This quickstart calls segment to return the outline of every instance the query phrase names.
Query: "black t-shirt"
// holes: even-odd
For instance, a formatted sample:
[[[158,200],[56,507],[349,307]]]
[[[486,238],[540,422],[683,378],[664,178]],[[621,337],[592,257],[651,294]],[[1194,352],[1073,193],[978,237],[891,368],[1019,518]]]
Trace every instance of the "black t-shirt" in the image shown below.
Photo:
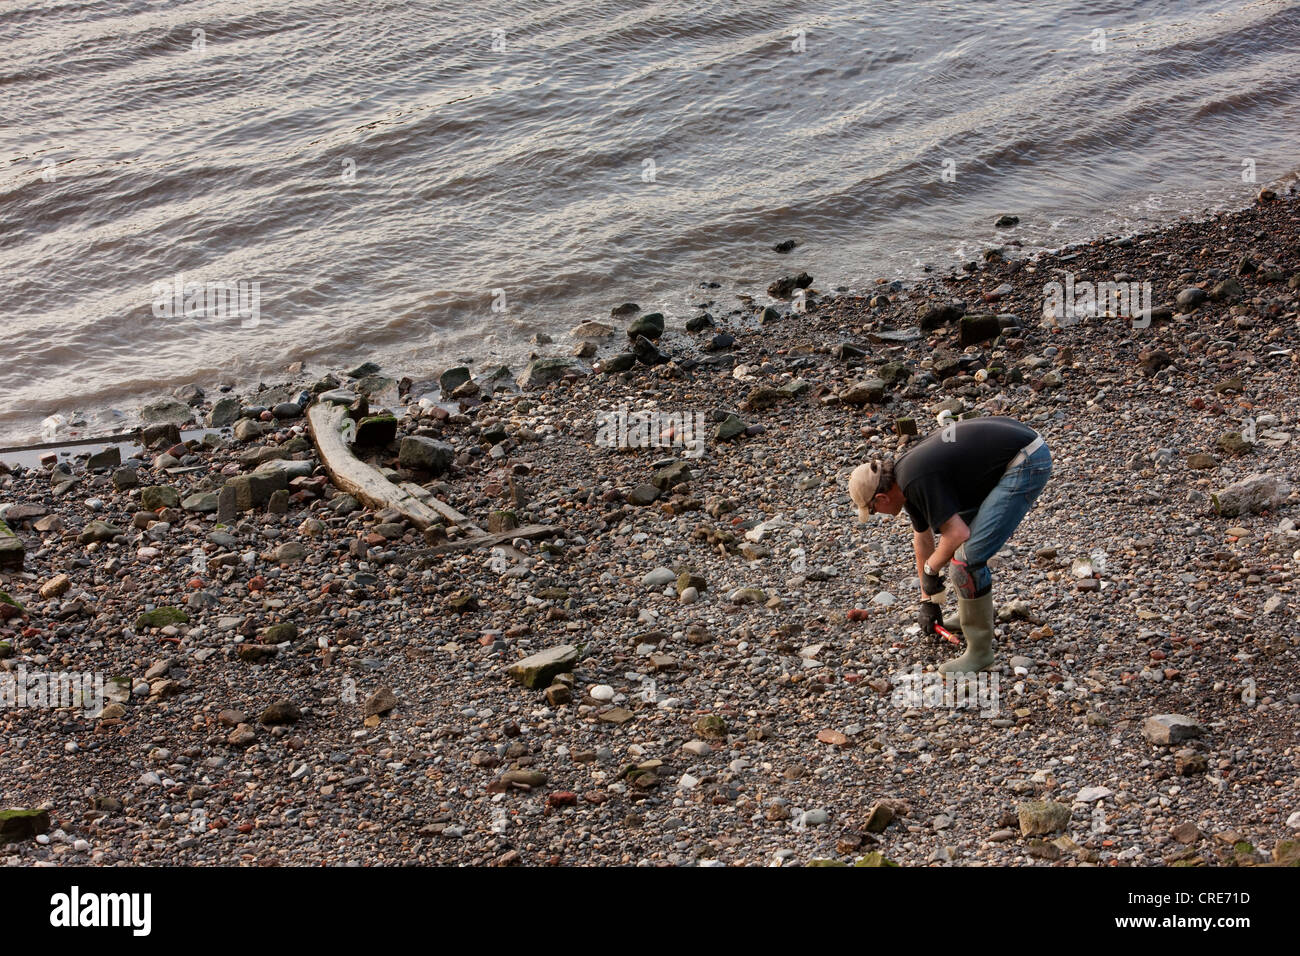
[[[943,523],[957,513],[969,524],[983,501],[1001,479],[1011,459],[1037,436],[1033,429],[1009,417],[991,416],[960,421],[942,427],[904,453],[895,463],[895,480],[903,492],[907,512],[917,532],[931,529],[937,533]]]

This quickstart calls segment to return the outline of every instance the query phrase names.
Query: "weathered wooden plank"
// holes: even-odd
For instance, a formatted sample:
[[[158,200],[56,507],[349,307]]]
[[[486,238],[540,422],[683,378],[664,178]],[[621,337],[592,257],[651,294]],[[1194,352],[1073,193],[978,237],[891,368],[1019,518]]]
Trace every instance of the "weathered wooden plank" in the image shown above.
[[[533,539],[552,536],[561,533],[562,529],[552,525],[527,525],[513,530],[472,536],[448,542],[423,550],[417,554],[429,555],[449,553],[483,547],[492,547],[519,538]]]
[[[307,417],[313,442],[323,465],[335,485],[374,509],[394,508],[416,527],[422,530],[436,523],[442,523],[444,516],[438,508],[414,495],[405,487],[392,483],[378,470],[357,458],[344,440],[341,430],[346,413],[344,406],[318,402],[308,409]],[[468,530],[479,531],[477,527],[469,524]],[[469,522],[461,515],[462,521]]]
[[[478,534],[486,533],[464,514],[439,499],[429,490],[411,482],[403,482],[400,486],[414,497],[435,510],[445,519],[459,526]]]

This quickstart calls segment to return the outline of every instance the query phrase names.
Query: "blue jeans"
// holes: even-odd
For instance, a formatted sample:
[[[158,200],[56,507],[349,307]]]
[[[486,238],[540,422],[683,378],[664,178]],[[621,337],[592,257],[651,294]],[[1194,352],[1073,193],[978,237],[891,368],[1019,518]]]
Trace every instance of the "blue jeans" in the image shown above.
[[[961,597],[970,598],[983,596],[992,589],[992,575],[986,563],[1007,541],[1041,493],[1051,474],[1051,455],[1045,443],[1019,464],[1007,472],[981,504],[970,526],[970,537],[957,549],[952,562],[953,584]]]

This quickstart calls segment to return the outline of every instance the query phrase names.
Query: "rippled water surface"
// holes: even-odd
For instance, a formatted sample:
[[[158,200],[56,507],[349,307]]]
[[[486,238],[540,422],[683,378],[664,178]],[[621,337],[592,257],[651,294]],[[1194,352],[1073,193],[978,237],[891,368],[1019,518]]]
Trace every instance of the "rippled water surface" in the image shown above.
[[[722,283],[715,295],[762,290],[777,273],[806,268],[824,289],[951,266],[991,242],[998,213],[1022,217],[1010,235],[1035,248],[1246,202],[1257,186],[1241,181],[1246,159],[1263,183],[1295,169],[1300,125],[1300,4],[1278,0],[1247,2],[843,2],[839,0],[463,2],[237,0],[0,2],[0,314],[8,339],[0,367],[0,438],[32,439],[45,415],[81,412],[99,429],[129,420],[137,400],[186,382],[246,384],[282,375],[287,362],[341,365],[368,359],[415,376],[461,359],[519,361],[535,331],[560,332],[627,299],[686,316],[703,280]],[[182,281],[259,282],[258,324],[230,316],[156,316],[154,283]],[[789,257],[769,248],[787,237],[801,243]]]

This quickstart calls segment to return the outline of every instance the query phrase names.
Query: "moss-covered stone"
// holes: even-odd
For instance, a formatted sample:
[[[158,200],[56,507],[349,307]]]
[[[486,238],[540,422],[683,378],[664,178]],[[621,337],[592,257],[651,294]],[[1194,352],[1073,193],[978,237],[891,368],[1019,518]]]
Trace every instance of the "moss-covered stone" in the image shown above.
[[[854,864],[855,867],[897,867],[900,865],[884,856],[880,851],[874,851],[865,855]]]
[[[1217,447],[1226,454],[1235,457],[1244,456],[1253,450],[1254,445],[1239,432],[1229,432],[1221,435],[1217,440]]]
[[[1292,867],[1300,867],[1300,841],[1294,840],[1281,840],[1275,846],[1272,853],[1273,864]]]
[[[281,622],[268,626],[261,631],[261,638],[265,644],[276,644],[296,640],[298,636],[298,626],[292,622]]]
[[[354,442],[358,447],[384,447],[396,438],[397,421],[395,417],[391,415],[365,416],[357,425]]]
[[[462,591],[455,594],[450,597],[448,603],[452,610],[459,614],[471,613],[478,610],[480,606],[475,595],[471,593]]]
[[[157,511],[163,508],[179,508],[180,500],[178,490],[171,486],[158,485],[144,488],[141,493],[141,507],[147,511]]]
[[[0,569],[11,570],[22,570],[25,556],[25,547],[22,542],[4,521],[0,521]]]
[[[1071,816],[1070,806],[1059,802],[1038,800],[1025,802],[1018,806],[1018,818],[1022,836],[1044,835],[1054,833],[1067,825]]]
[[[176,624],[188,623],[189,619],[188,613],[178,607],[164,606],[141,614],[138,618],[136,624],[137,629],[158,628]]]
[[[694,731],[700,738],[718,740],[725,739],[728,731],[727,724],[722,717],[715,715],[707,715],[699,718],[694,725]]]
[[[0,811],[0,843],[13,842],[31,838],[47,832],[50,826],[50,816],[48,810],[20,809]]]
[[[680,595],[689,588],[695,588],[698,593],[708,589],[706,579],[702,576],[684,571],[678,575],[676,582],[676,592]]]

